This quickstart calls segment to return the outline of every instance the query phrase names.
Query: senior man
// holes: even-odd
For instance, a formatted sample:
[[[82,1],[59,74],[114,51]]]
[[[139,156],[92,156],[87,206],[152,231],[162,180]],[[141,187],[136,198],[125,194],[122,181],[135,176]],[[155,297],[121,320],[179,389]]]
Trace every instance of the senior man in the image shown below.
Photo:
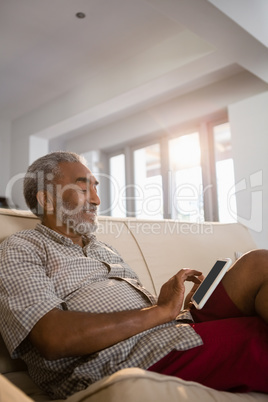
[[[268,392],[267,374],[268,370],[268,251],[262,250],[250,252],[237,261],[225,276],[203,309],[198,312],[189,302],[192,293],[202,281],[202,272],[190,269],[181,269],[162,287],[158,299],[143,287],[135,273],[124,261],[115,249],[97,240],[94,232],[97,227],[97,211],[100,201],[97,191],[98,182],[81,157],[71,152],[54,152],[40,158],[29,167],[24,182],[24,194],[27,205],[42,220],[35,229],[16,233],[0,245],[0,298],[1,318],[0,329],[11,355],[25,360],[33,380],[53,398],[65,398],[107,375],[126,367],[134,366],[191,380],[222,390]],[[194,285],[183,308],[185,281],[192,281]]]

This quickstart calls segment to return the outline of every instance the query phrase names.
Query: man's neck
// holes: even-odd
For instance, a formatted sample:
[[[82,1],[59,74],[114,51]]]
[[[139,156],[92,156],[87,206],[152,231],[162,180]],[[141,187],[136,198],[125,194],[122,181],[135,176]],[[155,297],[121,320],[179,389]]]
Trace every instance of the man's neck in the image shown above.
[[[63,236],[68,238],[72,240],[73,243],[82,247],[84,246],[83,237],[82,235],[73,231],[66,227],[66,225],[62,224],[61,226],[57,225],[56,224],[53,219],[49,219],[48,217],[44,217],[42,221],[42,224],[50,229],[51,229]]]

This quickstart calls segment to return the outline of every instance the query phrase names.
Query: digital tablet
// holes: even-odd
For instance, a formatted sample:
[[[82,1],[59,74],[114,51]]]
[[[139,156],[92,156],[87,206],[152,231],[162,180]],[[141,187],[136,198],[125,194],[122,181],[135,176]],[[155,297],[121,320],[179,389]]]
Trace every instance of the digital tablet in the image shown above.
[[[197,309],[201,309],[205,304],[221,280],[232,263],[232,261],[229,257],[225,259],[217,260],[213,267],[193,295],[191,299],[194,305]]]

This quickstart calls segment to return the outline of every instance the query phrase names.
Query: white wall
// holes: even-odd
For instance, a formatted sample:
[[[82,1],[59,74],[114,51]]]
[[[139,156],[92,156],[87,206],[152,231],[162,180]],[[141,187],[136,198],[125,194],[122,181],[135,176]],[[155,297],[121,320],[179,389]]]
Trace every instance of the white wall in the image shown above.
[[[229,106],[229,119],[231,127],[234,158],[234,162],[236,182],[236,189],[238,216],[240,221],[248,227],[249,227],[258,247],[268,248],[268,142],[268,91]]]
[[[162,135],[175,133],[179,125],[213,114],[226,109],[228,105],[267,90],[267,85],[258,80],[252,75],[246,72],[242,72],[222,80],[181,96],[175,97],[167,102],[155,106],[132,115],[128,117],[106,125],[100,128],[93,129],[85,134],[66,140],[67,149],[72,150],[78,153],[98,149],[102,149],[106,150],[112,147],[155,133]]]
[[[29,164],[33,163],[36,160],[41,157],[45,155],[49,152],[49,142],[48,140],[44,138],[40,138],[35,136],[31,136],[30,139],[29,148]]]
[[[25,209],[26,205],[24,201],[23,192],[23,177],[26,172],[29,165],[30,159],[30,136],[14,135],[13,126],[12,124],[11,142],[10,157],[11,164],[10,165],[10,178],[8,184],[8,189],[6,189],[10,195],[10,197],[14,205],[19,208]]]
[[[11,139],[10,141],[11,135],[11,123],[10,121],[6,121],[0,120],[0,165],[1,169],[0,180],[0,196],[5,196],[5,189],[10,176],[10,149]]]

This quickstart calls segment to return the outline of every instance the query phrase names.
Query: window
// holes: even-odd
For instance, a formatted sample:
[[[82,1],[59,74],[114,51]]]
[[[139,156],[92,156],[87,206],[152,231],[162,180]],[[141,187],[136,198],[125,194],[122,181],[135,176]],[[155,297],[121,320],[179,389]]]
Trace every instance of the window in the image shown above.
[[[162,182],[161,169],[160,146],[159,144],[154,144],[149,146],[138,149],[134,151],[134,179],[135,201],[135,207],[136,217],[140,218],[159,219],[163,219],[163,205]]]
[[[182,221],[197,222],[204,221],[203,194],[202,172],[201,163],[201,153],[198,133],[193,133],[169,140],[169,159],[170,167],[171,217]]]
[[[109,165],[110,171],[110,181],[109,179],[110,187],[110,206],[111,216],[120,217],[126,217],[126,204],[125,189],[126,185],[125,176],[125,154],[120,154],[110,158],[109,162],[110,166]]]
[[[157,219],[170,218],[182,221],[191,222],[218,221],[226,223],[236,221],[236,207],[234,170],[232,154],[231,135],[229,123],[216,124],[211,122],[202,122],[191,131],[178,133],[176,137],[167,135],[157,138],[150,143],[132,146],[128,144],[122,153],[110,156],[110,195],[111,215],[120,217],[129,216],[147,219]]]

